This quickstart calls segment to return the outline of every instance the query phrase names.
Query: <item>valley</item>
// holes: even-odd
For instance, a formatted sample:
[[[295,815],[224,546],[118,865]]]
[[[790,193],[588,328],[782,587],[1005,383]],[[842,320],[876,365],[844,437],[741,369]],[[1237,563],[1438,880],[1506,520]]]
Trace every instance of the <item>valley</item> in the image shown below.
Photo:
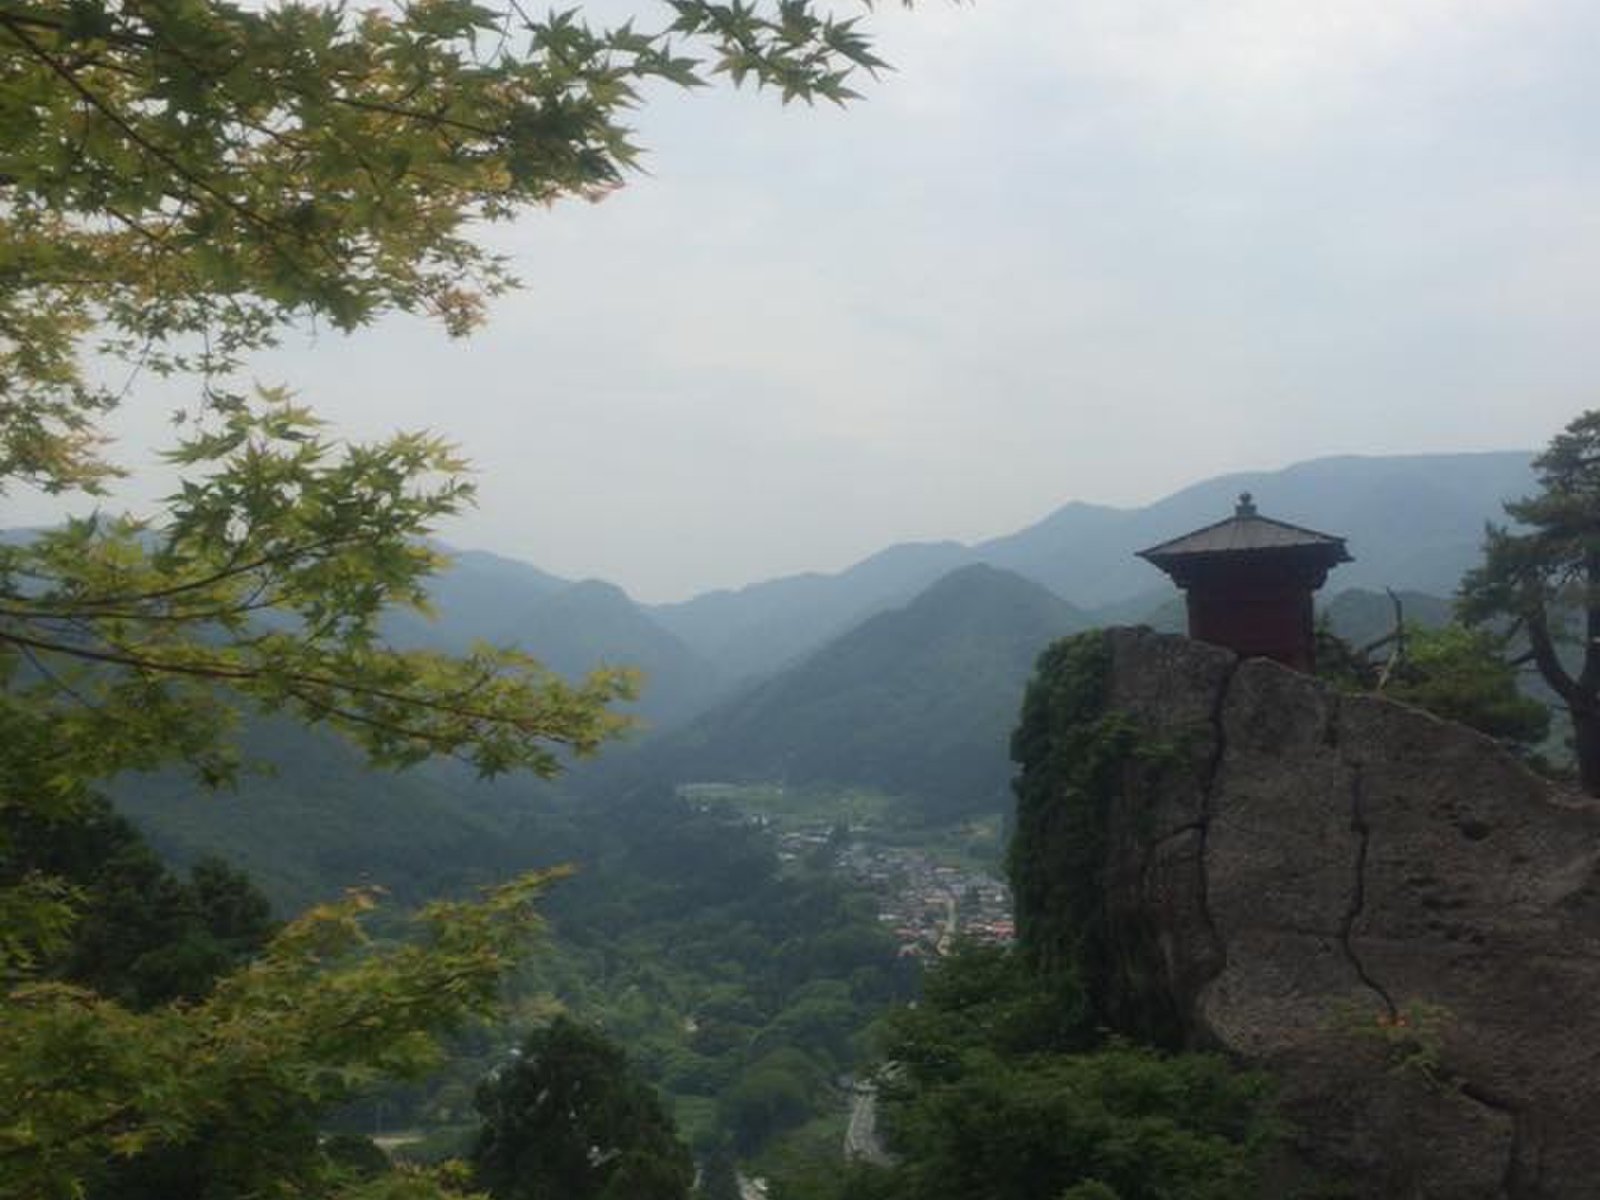
[[[863,1112],[855,1081],[881,1051],[883,1014],[916,994],[919,979],[957,946],[1010,947],[1017,932],[1004,863],[1010,832],[1010,739],[1023,690],[1043,647],[1119,614],[1167,629],[1183,620],[1170,595],[1100,557],[1239,485],[1236,477],[1196,487],[1144,514],[1070,507],[1017,536],[971,547],[894,548],[841,575],[781,580],[676,606],[642,607],[608,584],[572,584],[496,556],[462,553],[437,584],[438,618],[391,617],[390,635],[405,644],[463,649],[477,639],[529,642],[566,674],[626,661],[644,671],[637,730],[593,760],[572,760],[558,781],[481,780],[449,763],[375,775],[335,739],[268,722],[246,729],[247,755],[271,768],[242,777],[234,793],[206,794],[177,774],[124,778],[117,801],[176,863],[219,852],[248,869],[285,914],[356,884],[381,887],[405,904],[469,891],[520,870],[570,863],[578,872],[548,895],[549,940],[516,977],[507,1018],[458,1038],[446,1069],[424,1085],[391,1091],[342,1115],[339,1129],[409,1128],[396,1154],[427,1157],[464,1151],[472,1128],[471,1097],[532,1014],[565,1009],[613,1037],[662,1096],[696,1155],[733,1154],[743,1174],[789,1196],[817,1163],[837,1156]],[[1527,468],[1521,455],[1430,460],[1410,474],[1390,462],[1307,465],[1266,483],[1360,494],[1377,477],[1412,510],[1458,532],[1464,562],[1468,536]],[[1435,593],[1445,546],[1407,558],[1383,548],[1406,533],[1387,527],[1373,557],[1406,565],[1392,577],[1408,619],[1428,625],[1447,619],[1448,602]],[[1382,636],[1394,621],[1390,597],[1370,590],[1330,587],[1322,610],[1331,630],[1360,643]],[[1448,512],[1422,499],[1474,491],[1478,501]],[[1060,560],[1081,564],[1078,589],[1057,570]],[[1135,591],[1108,593],[1120,577]]]
[[[920,828],[892,821],[898,805],[894,798],[859,792],[796,794],[780,787],[701,783],[678,785],[677,794],[701,812],[733,813],[774,837],[779,862],[788,868],[821,867],[833,871],[877,898],[877,921],[894,935],[898,956],[924,958],[944,954],[958,938],[995,945],[1010,945],[1015,933],[1010,893],[1003,877],[1002,815],[997,812],[948,828]]]
[[[878,3],[873,0],[247,0],[0,0],[0,1200],[1594,1200],[1600,971],[1600,455],[1594,267],[1600,7],[1578,3]]]

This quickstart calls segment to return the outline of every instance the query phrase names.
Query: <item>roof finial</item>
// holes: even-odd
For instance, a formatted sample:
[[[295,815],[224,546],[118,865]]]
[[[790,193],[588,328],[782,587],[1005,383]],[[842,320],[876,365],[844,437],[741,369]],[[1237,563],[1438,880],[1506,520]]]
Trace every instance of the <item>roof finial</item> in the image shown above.
[[[1253,517],[1257,515],[1251,492],[1245,491],[1240,494],[1235,513],[1237,518],[1244,518]]]

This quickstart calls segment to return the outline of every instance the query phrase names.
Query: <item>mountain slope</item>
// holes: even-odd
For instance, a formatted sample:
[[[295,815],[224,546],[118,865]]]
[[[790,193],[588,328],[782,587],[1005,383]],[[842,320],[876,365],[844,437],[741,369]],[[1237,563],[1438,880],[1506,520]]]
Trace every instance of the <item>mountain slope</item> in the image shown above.
[[[474,641],[500,642],[529,609],[572,585],[570,581],[550,574],[528,564],[482,551],[458,551],[444,547],[452,561],[429,581],[429,594],[437,614],[432,619],[410,611],[394,611],[384,618],[385,635],[398,645],[433,648],[455,653],[466,650]]]
[[[574,583],[519,562],[479,551],[452,552],[452,563],[431,581],[429,590],[436,613],[432,619],[413,612],[394,612],[385,617],[385,633],[396,645],[461,653],[475,642],[520,646],[558,673],[575,679],[602,665],[628,665],[640,671],[643,683],[640,699],[631,709],[652,726],[668,727],[703,709],[720,687],[717,670],[616,586],[595,579]]]
[[[406,904],[476,883],[487,883],[571,853],[547,786],[522,777],[502,784],[479,784],[465,771],[430,765],[396,773],[369,769],[359,753],[332,735],[273,719],[249,724],[242,742],[247,758],[272,765],[270,774],[246,774],[233,791],[207,792],[182,771],[123,776],[110,791],[118,808],[137,823],[153,845],[169,860],[183,863],[218,853],[248,872],[284,915],[333,898],[347,887],[376,885]]]
[[[632,756],[629,771],[672,780],[780,780],[793,784],[834,783],[864,786],[917,797],[934,818],[990,809],[1002,804],[1010,771],[1006,749],[1025,681],[1039,652],[1055,638],[1088,627],[1087,616],[1019,575],[976,564],[948,574],[902,608],[876,615],[791,667]]]
[[[651,726],[666,727],[692,716],[708,703],[717,690],[718,674],[711,664],[657,622],[614,585],[592,580],[573,585],[539,600],[507,627],[501,637],[528,646],[548,667],[574,678],[602,665],[635,667],[642,677],[641,695],[633,709]]]
[[[712,663],[722,678],[730,682],[752,679],[793,661],[872,614],[906,601],[945,573],[972,560],[971,551],[954,541],[895,545],[837,574],[808,573],[754,584],[742,589],[710,592],[679,603],[652,607],[650,615]]]

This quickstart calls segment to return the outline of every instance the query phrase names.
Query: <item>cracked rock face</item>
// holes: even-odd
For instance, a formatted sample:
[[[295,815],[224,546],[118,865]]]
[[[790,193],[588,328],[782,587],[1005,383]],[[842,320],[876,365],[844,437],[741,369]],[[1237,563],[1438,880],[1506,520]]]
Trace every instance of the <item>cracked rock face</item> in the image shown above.
[[[1221,1048],[1276,1074],[1293,1150],[1268,1194],[1291,1195],[1313,1172],[1351,1196],[1435,1200],[1600,1198],[1600,804],[1541,782],[1482,735],[1375,697],[1346,697],[1288,669],[1179,638],[1113,630],[1110,702],[1180,749],[1185,770],[1131,775],[1112,813],[1107,908],[1113,946],[1124,930],[1141,961],[1122,986],[1162,988],[1192,1046]]]

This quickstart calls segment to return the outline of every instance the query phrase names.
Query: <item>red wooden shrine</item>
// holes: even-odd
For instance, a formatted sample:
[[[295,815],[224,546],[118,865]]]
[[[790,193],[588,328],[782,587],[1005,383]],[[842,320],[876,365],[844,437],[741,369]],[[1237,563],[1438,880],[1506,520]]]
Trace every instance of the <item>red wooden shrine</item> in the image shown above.
[[[1329,568],[1351,560],[1343,539],[1260,516],[1249,493],[1242,494],[1233,517],[1139,552],[1140,556],[1167,573],[1186,594],[1190,637],[1234,650],[1242,656],[1265,656],[1305,672],[1314,669],[1313,594],[1325,581]]]

